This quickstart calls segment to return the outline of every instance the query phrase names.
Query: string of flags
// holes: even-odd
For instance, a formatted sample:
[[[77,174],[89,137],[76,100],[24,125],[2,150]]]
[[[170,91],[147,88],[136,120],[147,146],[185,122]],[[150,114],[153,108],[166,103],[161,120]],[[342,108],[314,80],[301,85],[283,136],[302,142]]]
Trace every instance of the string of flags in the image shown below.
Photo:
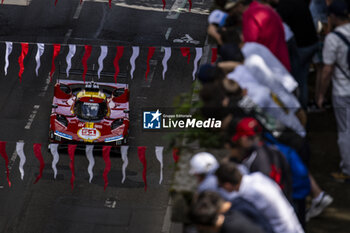
[[[103,146],[102,151],[102,156],[105,163],[105,167],[102,175],[104,182],[104,190],[108,187],[108,174],[111,169],[111,163],[110,156],[111,146]],[[44,158],[41,151],[43,146],[39,143],[33,143],[33,152],[38,161],[39,167],[39,172],[33,184],[35,184],[42,178],[45,165]],[[147,191],[147,168],[146,151],[147,147],[143,146],[139,146],[137,149],[138,157],[143,167],[142,176],[145,191]],[[89,163],[87,170],[89,177],[89,182],[90,184],[94,176],[93,169],[95,164],[95,160],[93,154],[94,145],[86,145],[85,152],[86,157]],[[24,142],[20,141],[16,143],[16,152],[20,160],[18,169],[19,169],[21,176],[21,180],[23,180],[25,173],[24,166],[26,162],[26,156],[24,152]],[[72,189],[74,188],[75,174],[75,152],[77,145],[70,144],[68,147],[68,155],[70,160],[69,165],[71,172],[70,184]],[[52,157],[51,165],[53,172],[53,178],[56,179],[57,175],[57,165],[59,161],[58,144],[50,144],[49,147]],[[5,161],[6,175],[8,186],[11,187],[9,164],[9,159],[6,150],[6,142],[0,140],[0,154],[4,161]],[[129,146],[125,145],[120,147],[121,154],[121,158],[123,162],[122,167],[122,178],[121,183],[124,183],[126,178],[126,169],[128,165],[128,152]],[[163,180],[163,154],[164,146],[155,146],[155,152],[156,158],[160,164],[160,175],[159,184],[161,184]],[[173,149],[173,158],[175,163],[177,163],[179,158],[179,150],[176,148]]]
[[[36,46],[37,51],[35,57],[36,62],[35,73],[37,77],[41,64],[41,58],[45,51],[45,47],[49,46],[53,46],[53,53],[51,61],[51,69],[49,74],[51,80],[56,69],[55,65],[55,61],[58,55],[60,54],[62,46],[60,44],[46,45],[42,43],[37,43]],[[23,62],[28,53],[29,47],[29,43],[20,43],[21,47],[21,52],[18,61],[20,69],[18,75],[21,82],[22,76],[25,68]],[[115,71],[114,72],[114,81],[117,82],[117,77],[120,71],[119,62],[123,55],[124,54],[125,46],[116,46],[117,51],[114,58],[113,63]],[[83,67],[82,79],[85,81],[86,74],[88,69],[87,62],[90,57],[94,47],[90,45],[84,45],[84,54],[81,62]],[[104,66],[104,61],[110,49],[109,47],[101,45],[103,46],[99,46],[98,68],[97,75],[99,79]],[[131,46],[132,54],[129,61],[131,67],[130,74],[131,79],[133,79],[136,67],[135,63],[140,54],[140,46]],[[72,66],[72,59],[75,55],[77,50],[77,46],[73,44],[68,45],[69,50],[65,60],[67,65],[66,70],[67,79],[69,77],[69,73]],[[164,47],[164,55],[162,61],[163,70],[162,75],[162,79],[165,80],[165,75],[168,69],[168,62],[172,55],[172,50],[176,49],[178,48]],[[193,70],[192,74],[193,80],[195,80],[198,64],[203,55],[203,48],[199,47],[194,48],[195,57],[193,61]],[[9,58],[13,49],[13,42],[5,42],[6,46],[4,72],[6,77],[10,63]],[[147,78],[150,71],[150,62],[157,48],[155,47],[149,47],[147,57],[145,79],[147,82]],[[191,59],[191,52],[192,48],[188,47],[180,47],[181,54],[187,60],[187,64],[189,64]],[[212,48],[211,55],[211,62],[214,63],[217,59],[217,48]]]
[[[192,0],[188,0],[189,6],[189,11],[191,11],[192,7]],[[166,5],[166,1],[164,0],[162,0],[163,10],[165,9]],[[112,0],[108,0],[109,9],[110,8],[112,7]],[[54,0],[54,5],[56,6],[58,2],[58,0]],[[4,0],[1,0],[1,4],[5,3],[4,2]],[[83,2],[83,0],[80,0],[80,4],[84,3]]]

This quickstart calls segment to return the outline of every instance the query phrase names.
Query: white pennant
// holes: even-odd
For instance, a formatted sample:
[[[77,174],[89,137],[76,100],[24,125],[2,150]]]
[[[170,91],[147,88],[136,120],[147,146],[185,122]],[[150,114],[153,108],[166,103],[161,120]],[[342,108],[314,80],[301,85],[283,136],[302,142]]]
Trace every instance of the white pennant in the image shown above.
[[[38,76],[38,71],[40,67],[41,64],[40,59],[40,58],[44,52],[44,44],[42,43],[37,43],[37,50],[36,57],[35,57],[37,65],[36,66],[35,73],[36,71],[36,76]]]
[[[164,147],[160,146],[156,146],[155,149],[156,157],[157,159],[160,163],[160,177],[159,184],[161,184],[163,179],[163,151]]]
[[[58,145],[59,144],[50,144],[49,147],[51,153],[53,157],[52,164],[52,168],[54,172],[54,179],[56,179],[57,173],[57,168],[56,166],[59,160]]]
[[[26,159],[23,148],[24,148],[24,142],[20,142],[22,141],[16,143],[16,151],[20,159],[19,166],[19,170],[21,174],[21,179],[23,180],[24,175],[24,171],[23,167],[26,161]]]
[[[126,176],[126,168],[128,164],[128,156],[127,158],[128,150],[129,146],[121,146],[121,154],[123,162],[122,169],[122,183],[124,183]]]
[[[201,59],[202,55],[202,48],[196,48],[196,56],[194,60],[194,68],[192,76],[193,74],[193,80],[195,80],[195,76],[197,71],[198,65],[198,61]]]
[[[171,55],[171,48],[169,47],[165,47],[164,50],[165,52],[164,57],[162,61],[163,69],[163,73],[162,75],[164,81],[165,79],[165,74],[167,70],[167,63]]]
[[[100,55],[98,59],[98,63],[99,67],[98,72],[98,79],[100,79],[100,74],[103,69],[103,62],[105,58],[107,55],[108,51],[108,47],[106,46],[100,46],[101,51]]]
[[[93,155],[93,150],[94,146],[92,145],[86,145],[86,156],[89,162],[88,171],[90,177],[89,178],[89,182],[90,184],[93,178],[93,169],[95,162]]]
[[[135,46],[132,47],[133,52],[131,57],[130,59],[131,69],[130,71],[131,79],[133,79],[133,75],[135,68],[135,61],[139,55],[139,47]]]
[[[10,55],[12,51],[13,43],[11,42],[6,42],[6,46],[5,61],[5,65],[4,69],[5,73],[5,77],[7,75],[7,71],[9,64],[9,59],[8,61],[9,55]]]
[[[69,76],[69,72],[71,68],[71,60],[74,55],[75,55],[76,49],[76,45],[69,45],[69,51],[66,58],[67,65],[66,72],[68,78]]]

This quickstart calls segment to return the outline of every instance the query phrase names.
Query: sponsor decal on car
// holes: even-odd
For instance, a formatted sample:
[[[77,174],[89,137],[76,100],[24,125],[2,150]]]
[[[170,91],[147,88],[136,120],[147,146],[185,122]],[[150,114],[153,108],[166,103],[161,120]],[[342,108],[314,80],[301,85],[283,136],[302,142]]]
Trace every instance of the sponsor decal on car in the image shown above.
[[[94,128],[84,128],[86,127],[79,129],[77,133],[77,135],[81,138],[85,140],[95,140],[99,138],[100,138],[101,134],[100,131]]]

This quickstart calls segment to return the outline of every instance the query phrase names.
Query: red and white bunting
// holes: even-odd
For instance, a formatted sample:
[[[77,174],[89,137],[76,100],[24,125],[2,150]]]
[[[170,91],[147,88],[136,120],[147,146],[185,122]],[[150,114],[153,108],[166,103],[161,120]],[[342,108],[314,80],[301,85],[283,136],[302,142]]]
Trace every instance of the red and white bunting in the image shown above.
[[[45,47],[43,43],[37,43],[37,52],[35,57],[36,61],[36,68],[35,70],[37,78],[38,76],[38,71],[40,67],[41,64],[40,59],[44,52],[44,49]]]
[[[93,150],[94,146],[92,145],[86,145],[85,151],[86,153],[86,157],[89,162],[88,168],[89,178],[89,182],[90,184],[93,178],[93,169],[95,162],[93,155]]]
[[[191,12],[192,6],[192,0],[188,0],[189,4],[189,12]]]
[[[142,146],[139,146],[138,149],[138,155],[139,159],[143,165],[143,170],[142,175],[145,186],[144,187],[145,191],[147,191],[147,176],[146,178],[147,170],[147,163],[145,154],[146,150],[146,147]]]
[[[163,6],[163,11],[165,9],[166,5],[166,0],[162,0]]]
[[[129,146],[121,146],[121,155],[123,163],[122,168],[122,181],[120,182],[124,183],[126,176],[126,168],[128,165],[128,150]]]
[[[131,67],[130,74],[132,80],[133,78],[133,74],[135,70],[135,61],[139,55],[139,51],[140,51],[139,47],[135,46],[133,46],[132,49],[133,53],[132,51],[132,57],[131,55],[130,62]]]
[[[5,42],[6,44],[5,60],[5,67],[4,65],[5,76],[7,75],[7,71],[9,64],[9,59],[8,59],[10,54],[11,54],[13,46],[13,43],[11,42]]]
[[[111,146],[103,146],[102,152],[103,156],[103,160],[105,161],[105,168],[103,173],[104,185],[104,189],[105,191],[108,185],[108,174],[111,169],[111,165],[110,156]]]
[[[40,164],[39,173],[39,174],[34,182],[34,184],[38,182],[41,178],[43,173],[43,168],[44,170],[45,165],[41,150],[41,144],[37,143],[33,144],[33,147],[34,153]]]
[[[155,148],[155,152],[157,160],[160,162],[160,177],[159,184],[161,184],[163,179],[163,151],[164,147],[160,146],[156,146]]]
[[[217,58],[217,54],[218,52],[217,48],[212,48],[211,51],[212,49],[212,53],[211,62],[212,64],[216,62]]]
[[[190,52],[190,48],[188,47],[182,47],[180,48],[182,55],[182,56],[187,57],[187,64],[189,64],[191,55]]]
[[[85,83],[85,79],[88,67],[87,66],[87,61],[89,58],[91,54],[92,50],[92,46],[90,45],[86,45],[84,46],[85,48],[85,52],[82,59],[83,71],[83,75],[82,75],[84,83]]]
[[[98,63],[99,67],[97,74],[98,75],[98,79],[100,79],[100,75],[103,69],[103,62],[105,58],[107,55],[108,51],[108,47],[106,46],[100,46],[100,55],[98,59]]]
[[[115,83],[117,83],[117,77],[119,73],[120,70],[119,65],[119,61],[123,54],[124,50],[124,46],[117,46],[117,50],[116,55],[113,62],[115,70],[115,71],[114,77]]]
[[[21,43],[21,49],[22,47],[21,54],[19,57],[18,62],[20,67],[19,74],[20,81],[21,81],[23,72],[24,72],[24,65],[23,63],[24,59],[26,56],[27,55],[29,46],[28,43]]]
[[[173,158],[175,163],[177,163],[179,159],[179,149],[177,148],[173,148]]]
[[[21,178],[23,181],[24,175],[24,168],[23,168],[26,161],[26,157],[24,153],[24,142],[20,141],[16,143],[16,152],[20,159],[19,166],[19,170],[21,174]]]
[[[59,144],[50,144],[49,147],[51,153],[53,157],[52,164],[53,165],[51,165],[54,172],[54,179],[56,179],[57,175],[57,168],[56,166],[59,160],[58,145]]]
[[[68,154],[70,159],[70,163],[69,166],[71,170],[71,174],[72,173],[70,182],[71,184],[71,189],[73,190],[74,187],[75,173],[74,160],[75,152],[77,145],[73,145],[71,144],[69,145],[68,146]]]
[[[69,51],[66,57],[66,61],[67,65],[66,72],[68,78],[69,76],[69,72],[71,68],[72,63],[71,62],[72,57],[75,55],[76,51],[76,45],[71,45],[70,43],[69,47]]]
[[[162,76],[163,80],[165,80],[165,74],[167,70],[167,63],[169,59],[171,56],[171,48],[169,47],[165,47],[164,50],[164,56],[162,62],[163,67],[163,71]]]
[[[50,81],[52,81],[52,77],[55,71],[55,60],[56,58],[59,54],[61,47],[61,45],[59,44],[54,44],[53,46],[53,50],[52,63],[50,74]]]
[[[155,47],[149,47],[148,51],[147,62],[147,67],[145,75],[146,82],[147,80],[148,74],[150,71],[150,59],[152,58],[155,51]]]
[[[8,156],[6,152],[6,142],[0,141],[0,153],[4,160],[5,160],[6,174],[7,180],[9,187],[11,187],[11,183],[9,177],[9,169],[8,164],[9,166],[9,161]]]
[[[193,78],[193,80],[195,80],[198,67],[198,63],[202,56],[203,51],[202,50],[204,49],[200,48],[195,48],[196,52],[196,56],[194,60],[194,69],[192,74]]]

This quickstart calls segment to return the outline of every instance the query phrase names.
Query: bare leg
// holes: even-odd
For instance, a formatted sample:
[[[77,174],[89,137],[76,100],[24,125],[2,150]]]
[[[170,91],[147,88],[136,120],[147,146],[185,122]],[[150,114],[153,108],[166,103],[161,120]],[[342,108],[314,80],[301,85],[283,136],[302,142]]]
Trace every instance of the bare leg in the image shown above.
[[[311,194],[312,198],[316,198],[317,197],[321,194],[322,190],[321,189],[311,174],[309,172],[309,176],[311,188]]]

